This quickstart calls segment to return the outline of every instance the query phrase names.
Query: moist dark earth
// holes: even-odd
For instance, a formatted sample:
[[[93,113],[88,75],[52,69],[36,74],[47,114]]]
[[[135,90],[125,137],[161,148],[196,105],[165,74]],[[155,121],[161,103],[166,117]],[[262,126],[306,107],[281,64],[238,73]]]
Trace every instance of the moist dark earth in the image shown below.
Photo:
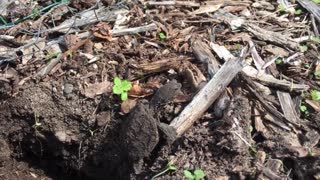
[[[145,160],[143,173],[135,175],[131,165],[123,153],[120,130],[126,117],[114,114],[110,110],[118,109],[109,101],[116,101],[109,97],[102,97],[106,103],[102,104],[83,98],[75,93],[78,89],[74,89],[70,97],[66,98],[62,90],[52,91],[54,85],[49,82],[38,82],[19,89],[14,98],[3,97],[1,104],[1,169],[0,178],[5,179],[32,179],[36,177],[40,179],[66,179],[70,178],[85,179],[148,179],[165,167],[169,157],[174,161],[176,166],[182,169],[202,169],[206,172],[208,179],[226,179],[227,176],[234,179],[254,178],[261,167],[257,167],[258,155],[244,146],[243,141],[233,138],[231,133],[224,129],[230,129],[234,118],[240,120],[244,130],[249,128],[251,115],[250,102],[246,96],[240,94],[233,98],[222,119],[214,121],[203,119],[198,123],[182,137],[169,147],[165,148],[163,141]],[[288,157],[279,172],[285,178],[287,170],[292,168],[294,176],[298,179],[309,179],[308,176],[318,172],[319,168],[319,159],[315,157],[294,159]],[[182,179],[182,175],[177,172],[160,177],[164,179]],[[247,130],[243,138],[250,139],[251,134]],[[142,128],[148,127],[147,132],[152,129],[148,126],[141,124]],[[98,106],[97,114],[93,114]],[[260,140],[262,146],[267,146]],[[277,148],[275,145],[267,148]],[[89,130],[95,131],[92,135]]]
[[[154,21],[162,28],[154,32],[143,32],[139,34],[120,36],[113,39],[100,38],[104,35],[109,36],[110,24],[102,22],[95,27],[81,27],[83,31],[94,31],[103,35],[93,37],[89,37],[84,45],[76,48],[74,53],[63,59],[46,75],[40,77],[36,75],[49,62],[35,56],[25,64],[20,57],[10,61],[0,61],[0,72],[9,76],[0,76],[0,180],[30,180],[34,179],[49,180],[67,180],[71,179],[90,180],[121,179],[149,179],[161,172],[171,163],[178,169],[164,174],[156,179],[185,179],[184,170],[192,171],[202,169],[206,175],[205,179],[225,180],[230,179],[240,180],[251,179],[288,179],[309,180],[320,179],[320,113],[312,110],[306,119],[301,113],[301,126],[293,126],[290,132],[277,126],[272,118],[253,94],[252,90],[259,91],[248,84],[241,75],[237,75],[222,95],[221,101],[214,103],[190,129],[180,137],[170,134],[171,130],[165,127],[176,118],[214,74],[208,72],[208,64],[199,61],[193,52],[191,45],[196,40],[207,42],[212,39],[227,47],[236,57],[240,52],[238,46],[246,40],[238,40],[241,35],[231,31],[225,22],[212,21],[212,17],[193,16],[184,23],[179,24],[192,9],[188,7],[176,10],[176,7],[145,7],[142,3],[115,4],[116,9],[125,6],[129,7],[132,18],[127,27],[134,27]],[[312,79],[301,75],[296,72],[286,72],[287,66],[277,66],[273,64],[270,68],[271,74],[279,78],[293,78],[295,83],[305,82],[316,89],[320,89]],[[129,92],[129,100],[122,102],[119,96],[112,93],[112,83],[116,76],[131,81],[136,89]],[[280,112],[282,107],[275,99],[278,89],[271,87],[271,95],[263,97],[268,104]],[[72,1],[71,7],[79,11],[93,6],[96,1]],[[311,48],[304,60],[313,65],[318,51]],[[47,39],[66,36],[76,39],[75,35],[56,33],[40,35]],[[15,37],[25,37],[23,33],[14,28],[11,32],[0,30],[1,34],[11,34]],[[302,102],[302,92],[288,91],[296,102]],[[257,50],[261,52],[266,43],[253,37],[251,41],[257,44]],[[159,40],[159,33],[164,30],[173,36],[165,40]],[[98,56],[99,60],[90,63],[82,53]],[[65,51],[75,48],[63,42],[59,45]],[[56,20],[58,24],[64,19],[70,17],[73,13],[68,13]],[[115,2],[104,0],[103,5],[114,5]],[[5,42],[8,46],[15,47],[19,43]],[[189,75],[199,73],[203,75],[196,78]],[[18,16],[26,16],[22,12],[15,10]],[[48,17],[46,21],[49,28],[51,22]],[[43,1],[39,1],[42,7],[47,6]],[[273,22],[265,22],[261,27]],[[284,28],[280,23],[278,30]],[[240,10],[234,9],[235,15]],[[271,55],[264,51],[266,56]]]

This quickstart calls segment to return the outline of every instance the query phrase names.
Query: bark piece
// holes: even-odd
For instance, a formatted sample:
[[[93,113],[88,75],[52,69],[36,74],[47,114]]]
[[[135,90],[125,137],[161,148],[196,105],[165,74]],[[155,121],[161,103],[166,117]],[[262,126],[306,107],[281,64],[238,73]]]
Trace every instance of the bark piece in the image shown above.
[[[291,121],[295,124],[301,125],[300,124],[300,119],[298,115],[292,99],[289,93],[285,92],[277,91],[277,95],[279,99],[282,109],[283,113],[284,111],[284,116],[290,121]]]
[[[237,73],[241,71],[244,66],[243,57],[231,59],[224,64],[221,68],[215,75],[197,94],[194,98],[185,108],[178,117],[175,118],[169,125],[175,128],[178,136],[180,136],[188,129],[192,126],[194,122],[201,118],[202,114],[209,108],[230,83],[236,75]]]

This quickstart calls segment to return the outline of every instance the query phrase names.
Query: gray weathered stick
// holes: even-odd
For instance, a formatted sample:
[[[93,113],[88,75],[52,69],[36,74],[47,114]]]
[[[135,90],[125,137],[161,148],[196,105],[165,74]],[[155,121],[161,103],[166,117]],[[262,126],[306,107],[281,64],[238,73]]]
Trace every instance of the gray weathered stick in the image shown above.
[[[188,129],[193,125],[193,123],[200,119],[203,114],[215,101],[225,89],[233,79],[237,73],[241,71],[244,66],[243,58],[234,58],[226,62],[221,68],[214,76],[198,93],[193,99],[185,108],[178,117],[177,117],[169,124],[176,129],[177,135],[179,137]]]
[[[311,13],[312,13],[319,23],[320,23],[320,6],[319,6],[314,2],[313,2],[310,0],[298,0],[299,4],[306,9]]]

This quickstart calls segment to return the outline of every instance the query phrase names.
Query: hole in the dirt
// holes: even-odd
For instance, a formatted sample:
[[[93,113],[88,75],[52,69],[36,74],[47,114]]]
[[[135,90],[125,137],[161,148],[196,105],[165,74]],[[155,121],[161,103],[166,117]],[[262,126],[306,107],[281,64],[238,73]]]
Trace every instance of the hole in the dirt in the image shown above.
[[[267,138],[263,137],[263,134],[262,136],[259,132],[258,134],[256,134],[253,138],[254,141],[258,143],[265,141],[266,139]]]
[[[68,180],[75,179],[75,177],[79,177],[78,173],[79,172],[71,168],[66,167],[66,165],[62,163],[64,161],[63,160],[56,157],[48,156],[43,156],[40,158],[32,153],[33,152],[24,151],[24,156],[20,158],[15,159],[19,162],[24,162],[28,164],[28,167],[30,167],[36,170],[39,170],[43,172],[43,175],[47,176],[53,179],[54,180]]]

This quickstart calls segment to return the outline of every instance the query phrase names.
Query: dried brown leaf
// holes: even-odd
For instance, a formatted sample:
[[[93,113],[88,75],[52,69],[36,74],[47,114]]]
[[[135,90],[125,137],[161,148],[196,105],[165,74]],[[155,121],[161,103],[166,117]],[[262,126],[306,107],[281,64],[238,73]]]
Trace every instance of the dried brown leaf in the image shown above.
[[[121,112],[125,114],[129,113],[135,106],[137,102],[134,98],[134,100],[130,99],[127,100],[123,102],[122,101],[121,108]]]
[[[103,81],[103,82],[91,84],[88,84],[84,89],[84,94],[86,97],[93,98],[97,95],[100,95],[104,93],[111,93],[112,91],[112,84],[108,81]]]

